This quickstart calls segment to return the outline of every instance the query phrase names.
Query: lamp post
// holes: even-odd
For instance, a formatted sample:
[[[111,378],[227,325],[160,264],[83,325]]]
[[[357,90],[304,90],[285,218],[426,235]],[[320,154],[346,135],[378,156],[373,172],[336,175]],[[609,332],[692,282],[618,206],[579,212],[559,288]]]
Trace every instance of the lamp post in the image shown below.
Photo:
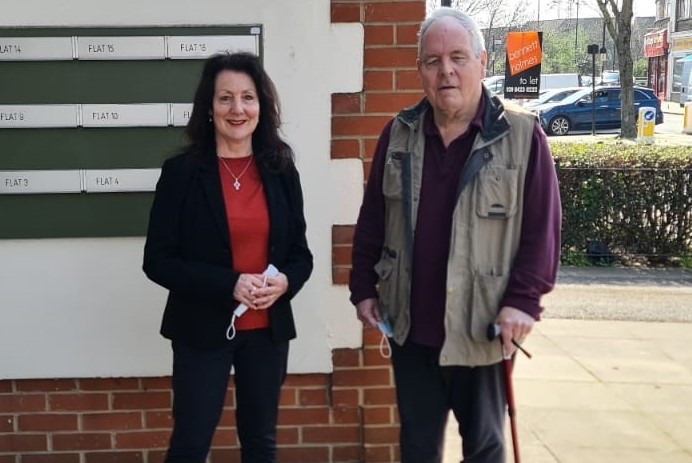
[[[575,66],[576,66],[578,59],[577,57],[578,53],[577,54],[578,46],[578,40],[579,18],[579,0],[575,0],[576,6],[576,14],[575,35],[575,43],[574,47],[575,53]]]
[[[592,136],[596,135],[595,134],[595,82],[596,60],[596,54],[599,54],[599,48],[598,44],[591,44],[587,46],[587,53],[592,56],[592,93],[591,97],[592,103]]]

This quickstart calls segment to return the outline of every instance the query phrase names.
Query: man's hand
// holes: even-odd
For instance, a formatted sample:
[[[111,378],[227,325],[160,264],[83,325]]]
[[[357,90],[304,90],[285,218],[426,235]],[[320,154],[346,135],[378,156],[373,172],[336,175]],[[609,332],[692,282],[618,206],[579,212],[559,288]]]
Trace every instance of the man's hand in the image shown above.
[[[379,306],[376,298],[368,298],[357,303],[356,305],[357,317],[366,327],[373,328],[377,327],[377,322],[382,321],[379,314]]]
[[[513,338],[518,344],[522,344],[524,340],[532,330],[535,323],[534,318],[525,312],[510,306],[503,306],[496,319],[496,323],[501,326],[501,333],[505,354],[509,356],[513,355],[517,347],[513,345],[512,340]]]

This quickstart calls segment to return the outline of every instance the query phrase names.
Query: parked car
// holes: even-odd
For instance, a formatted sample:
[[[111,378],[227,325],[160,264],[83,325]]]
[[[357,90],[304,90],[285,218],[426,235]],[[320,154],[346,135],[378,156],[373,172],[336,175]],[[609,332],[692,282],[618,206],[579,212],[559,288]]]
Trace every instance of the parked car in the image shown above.
[[[538,110],[539,119],[542,127],[549,135],[565,135],[574,130],[590,130],[592,125],[592,89],[584,88],[565,98],[562,102],[545,105]],[[595,128],[600,130],[617,128],[621,128],[621,102],[620,98],[621,88],[617,86],[600,86],[595,88]],[[656,111],[655,124],[663,123],[663,114],[661,110],[660,102],[652,90],[642,87],[634,87],[634,109],[636,118],[640,107],[653,107]]]
[[[552,89],[541,91],[538,98],[533,100],[527,100],[529,101],[522,106],[527,109],[533,111],[546,104],[560,102],[570,95],[578,91],[582,90],[582,87],[570,87],[568,88]]]

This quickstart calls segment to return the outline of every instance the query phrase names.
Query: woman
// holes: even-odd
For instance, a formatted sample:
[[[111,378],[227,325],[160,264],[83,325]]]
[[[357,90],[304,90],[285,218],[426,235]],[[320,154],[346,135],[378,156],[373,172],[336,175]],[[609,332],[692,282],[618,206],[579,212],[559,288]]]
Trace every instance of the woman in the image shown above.
[[[150,279],[169,290],[160,334],[172,341],[173,358],[174,428],[165,462],[205,462],[223,408],[231,367],[235,370],[236,422],[243,462],[275,462],[277,418],[281,385],[286,375],[289,340],[296,336],[290,302],[310,276],[314,261],[307,245],[301,186],[291,148],[279,137],[280,113],[275,87],[255,55],[244,53],[214,55],[207,60],[195,96],[193,109],[186,133],[190,142],[182,154],[164,162],[152,207],[144,255],[144,271]],[[275,275],[262,275],[270,263],[279,270]],[[239,307],[250,309],[241,314]]]

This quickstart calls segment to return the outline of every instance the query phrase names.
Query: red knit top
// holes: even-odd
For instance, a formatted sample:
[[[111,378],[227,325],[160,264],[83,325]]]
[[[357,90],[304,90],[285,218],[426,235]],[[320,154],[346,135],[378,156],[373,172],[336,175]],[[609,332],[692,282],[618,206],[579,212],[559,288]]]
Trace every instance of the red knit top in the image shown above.
[[[219,158],[219,169],[231,242],[234,270],[240,273],[262,273],[268,265],[269,236],[270,220],[263,185],[254,158]],[[269,327],[269,310],[254,310],[250,309],[235,321],[235,329],[247,330]],[[238,189],[233,186],[237,179],[240,185]]]

